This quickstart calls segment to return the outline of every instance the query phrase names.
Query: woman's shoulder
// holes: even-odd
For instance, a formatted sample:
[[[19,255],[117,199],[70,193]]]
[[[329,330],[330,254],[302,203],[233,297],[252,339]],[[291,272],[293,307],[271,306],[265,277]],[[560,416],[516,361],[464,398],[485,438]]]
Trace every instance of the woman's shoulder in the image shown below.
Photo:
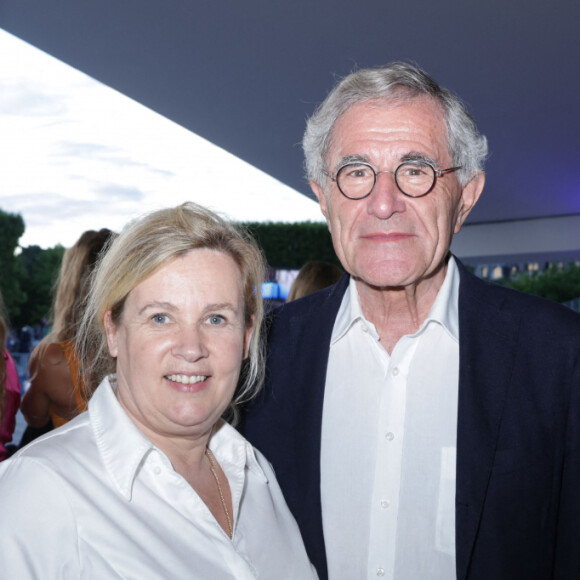
[[[57,429],[52,430],[32,441],[20,450],[7,461],[2,463],[0,467],[5,468],[5,463],[29,464],[31,466],[41,466],[47,471],[69,473],[71,469],[76,469],[80,464],[91,461],[93,450],[96,454],[96,447],[88,413],[84,413]]]
[[[57,366],[66,363],[65,353],[60,344],[53,340],[45,340],[40,343],[36,347],[31,354],[29,364],[30,371],[32,375],[38,372],[39,368],[44,366],[49,367]]]
[[[65,353],[60,343],[56,342],[49,342],[46,347],[43,358],[43,362],[55,365],[66,361]]]

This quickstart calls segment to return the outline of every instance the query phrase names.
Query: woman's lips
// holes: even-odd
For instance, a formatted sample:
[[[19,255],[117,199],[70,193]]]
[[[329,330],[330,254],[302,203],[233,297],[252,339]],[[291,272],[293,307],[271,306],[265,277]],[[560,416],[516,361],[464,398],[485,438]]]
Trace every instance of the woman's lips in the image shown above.
[[[189,385],[199,383],[204,381],[209,377],[206,375],[196,375],[174,374],[164,376],[170,381],[186,385]]]

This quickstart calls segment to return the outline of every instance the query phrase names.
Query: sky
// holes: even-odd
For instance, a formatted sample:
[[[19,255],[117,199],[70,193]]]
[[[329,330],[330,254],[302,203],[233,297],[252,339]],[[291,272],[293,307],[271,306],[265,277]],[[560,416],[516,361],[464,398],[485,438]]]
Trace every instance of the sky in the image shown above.
[[[189,200],[202,204],[236,221],[323,221],[318,204],[222,149],[134,101],[0,29],[0,210],[22,214],[27,229],[20,240],[20,246],[38,245],[45,248],[57,245],[71,246],[85,230],[106,227],[118,231],[130,220],[152,210],[176,205]]]

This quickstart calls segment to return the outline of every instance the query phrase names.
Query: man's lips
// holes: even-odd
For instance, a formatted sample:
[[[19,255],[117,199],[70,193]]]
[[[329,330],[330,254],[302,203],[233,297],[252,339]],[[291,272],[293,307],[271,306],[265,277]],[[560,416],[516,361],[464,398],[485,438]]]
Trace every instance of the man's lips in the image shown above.
[[[377,232],[375,233],[370,233],[364,234],[360,237],[364,240],[380,242],[395,242],[408,239],[414,236],[410,233],[402,232]]]

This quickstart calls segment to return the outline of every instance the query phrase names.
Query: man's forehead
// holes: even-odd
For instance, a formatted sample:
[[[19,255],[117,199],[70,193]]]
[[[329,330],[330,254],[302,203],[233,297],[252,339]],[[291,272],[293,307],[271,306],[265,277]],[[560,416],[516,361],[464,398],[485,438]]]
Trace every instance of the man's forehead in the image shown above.
[[[435,141],[440,139],[447,145],[447,128],[443,111],[439,103],[428,96],[410,99],[386,98],[369,100],[354,104],[342,113],[335,122],[332,131],[328,149],[327,161],[330,161],[330,157],[342,156],[346,157],[357,156],[362,160],[370,161],[361,157],[366,157],[366,152],[340,151],[342,144],[347,143],[356,133],[356,137],[364,136],[364,118],[374,111],[396,112],[401,109],[401,118],[412,118],[418,125],[429,126],[429,131]],[[389,129],[396,124],[397,114],[383,121],[385,129]],[[420,155],[425,152],[409,150],[401,152],[401,161],[409,155]],[[369,135],[373,132],[369,130]]]

